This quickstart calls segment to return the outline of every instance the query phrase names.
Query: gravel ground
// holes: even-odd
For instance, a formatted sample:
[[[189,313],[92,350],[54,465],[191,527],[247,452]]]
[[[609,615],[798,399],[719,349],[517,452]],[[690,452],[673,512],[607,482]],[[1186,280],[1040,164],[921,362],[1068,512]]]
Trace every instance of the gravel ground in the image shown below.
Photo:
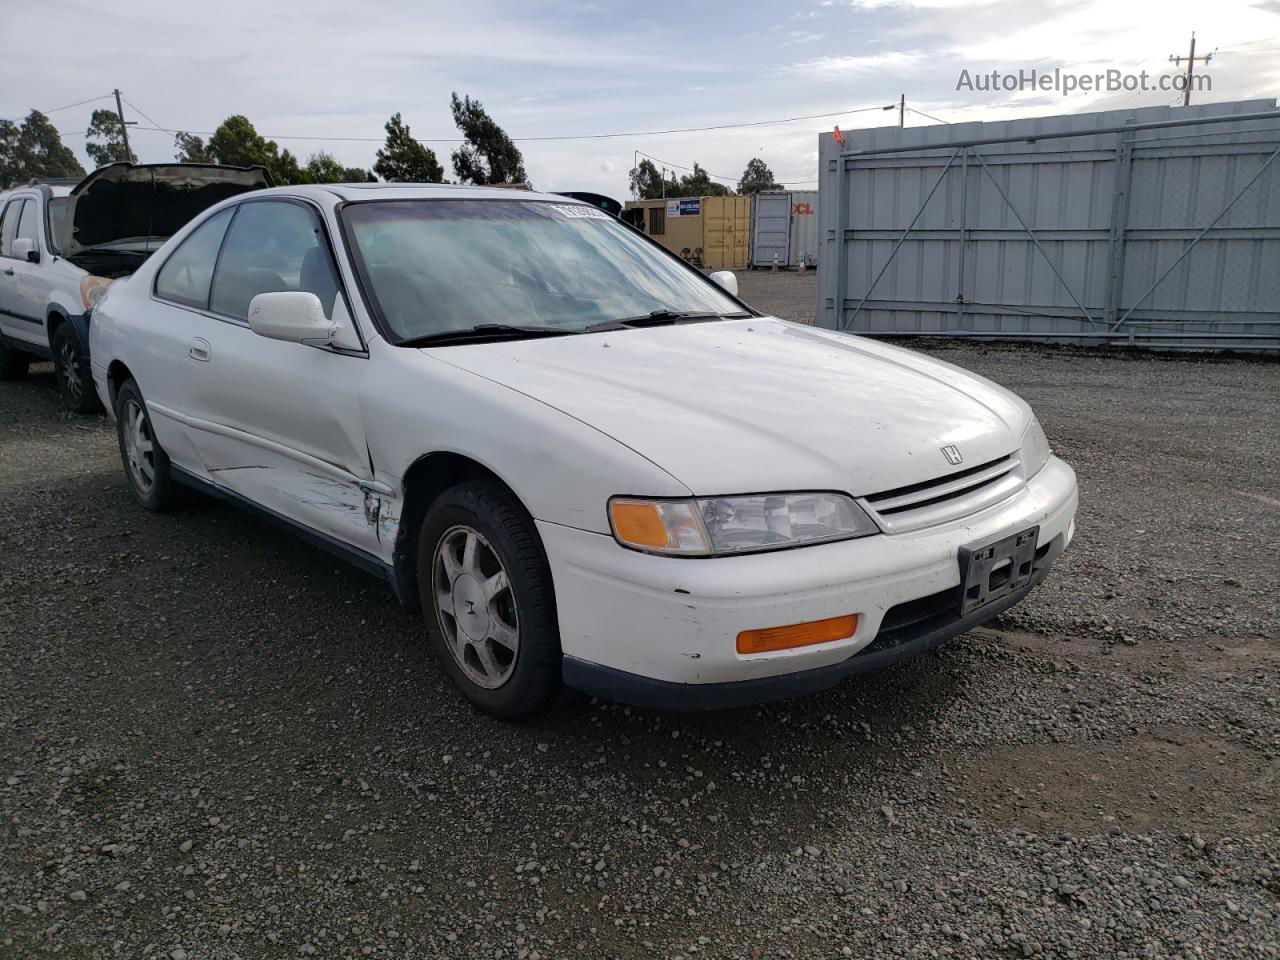
[[[1279,365],[1098,354],[1072,350],[930,343],[924,349],[1005,383],[1034,403],[1058,452],[1076,467],[1082,484],[1078,539],[1043,588],[1000,620],[913,662],[801,701],[708,716],[663,715],[569,696],[542,722],[508,726],[470,711],[426,654],[420,620],[399,610],[385,586],[224,505],[202,501],[176,517],[149,516],[131,504],[107,422],[62,414],[47,367],[25,382],[0,384],[0,956],[213,958],[372,957],[401,958],[1280,957],[1280,845],[1277,594],[1280,569]],[[746,275],[745,298],[796,320],[812,314],[812,277]]]

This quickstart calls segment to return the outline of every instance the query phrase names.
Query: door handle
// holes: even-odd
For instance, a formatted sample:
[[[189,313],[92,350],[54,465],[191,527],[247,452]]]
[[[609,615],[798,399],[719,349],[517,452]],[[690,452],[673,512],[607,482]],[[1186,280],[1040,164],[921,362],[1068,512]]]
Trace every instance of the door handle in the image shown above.
[[[200,338],[194,338],[191,342],[189,348],[189,356],[193,359],[200,362],[208,362],[211,358],[211,347],[207,340]]]
[[[14,276],[16,271],[12,268],[6,268],[4,271],[4,275],[9,276]]]

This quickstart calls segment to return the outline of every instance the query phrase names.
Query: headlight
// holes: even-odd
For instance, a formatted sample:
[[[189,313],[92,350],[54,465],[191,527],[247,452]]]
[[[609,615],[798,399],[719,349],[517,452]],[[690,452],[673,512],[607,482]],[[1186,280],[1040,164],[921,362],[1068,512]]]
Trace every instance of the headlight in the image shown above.
[[[1051,454],[1050,446],[1046,436],[1037,418],[1033,415],[1031,421],[1025,429],[1022,440],[1021,455],[1025,477],[1029,479],[1034,475],[1045,465]]]
[[[618,497],[609,502],[610,520],[615,537],[623,545],[648,552],[688,556],[724,555],[775,549],[866,536],[879,530],[849,496],[831,493],[794,493],[684,500],[647,500]]]
[[[80,292],[85,310],[89,311],[100,301],[113,281],[112,279],[90,275],[83,277],[80,283]]]

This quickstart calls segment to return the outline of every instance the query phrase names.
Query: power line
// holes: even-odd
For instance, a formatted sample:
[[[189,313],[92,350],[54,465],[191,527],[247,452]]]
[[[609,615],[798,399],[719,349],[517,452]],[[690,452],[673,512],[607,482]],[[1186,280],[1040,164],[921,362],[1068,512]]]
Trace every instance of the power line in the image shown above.
[[[541,142],[595,140],[657,136],[682,133],[703,132],[774,125],[817,119],[836,117],[882,109],[879,107],[864,107],[819,114],[735,123],[657,130],[589,134],[512,137],[513,142]],[[385,138],[376,137],[298,135],[285,135],[262,133],[263,137],[274,140],[288,140],[383,143]],[[203,136],[211,136],[215,131],[185,130],[162,126],[153,120],[151,128],[138,126],[134,129],[174,134],[180,131]],[[460,143],[463,138],[456,136],[447,138],[413,138],[421,143]]]
[[[124,98],[125,103],[129,104],[136,112],[158,129],[164,129],[163,125],[153,119],[126,96]]]
[[[933,116],[924,112],[908,106],[906,108],[908,111],[934,121],[940,123],[949,125],[951,122]]]
[[[89,98],[69,104],[45,110],[35,110],[35,111],[46,115],[90,103],[100,100],[112,98],[113,94],[106,94]],[[21,118],[12,118],[11,122],[18,122]]]

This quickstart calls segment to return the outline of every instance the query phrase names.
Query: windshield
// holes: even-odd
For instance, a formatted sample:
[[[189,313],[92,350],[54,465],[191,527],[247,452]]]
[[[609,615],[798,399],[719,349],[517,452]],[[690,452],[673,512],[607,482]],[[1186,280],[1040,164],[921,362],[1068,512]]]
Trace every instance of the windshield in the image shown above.
[[[613,321],[666,313],[702,316],[746,315],[734,300],[604,212],[585,205],[526,200],[400,200],[353,203],[342,209],[348,234],[376,309],[399,340],[413,340],[494,323],[570,333]]]

